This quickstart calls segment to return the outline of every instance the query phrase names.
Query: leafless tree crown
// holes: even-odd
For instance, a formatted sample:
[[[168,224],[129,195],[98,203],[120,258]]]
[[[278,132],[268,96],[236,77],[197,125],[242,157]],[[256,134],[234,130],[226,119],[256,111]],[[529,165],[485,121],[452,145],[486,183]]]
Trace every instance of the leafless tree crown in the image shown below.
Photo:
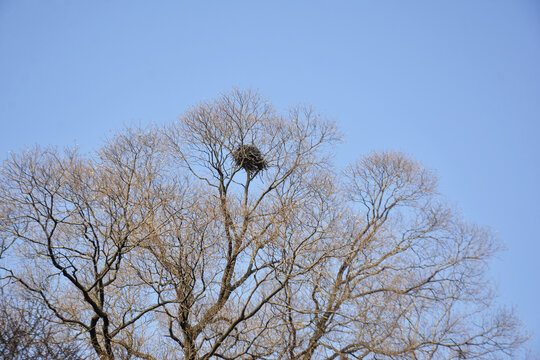
[[[341,139],[335,125],[309,107],[296,107],[283,115],[256,92],[235,90],[212,101],[195,106],[175,122],[161,128],[144,129],[132,128],[116,134],[96,154],[84,155],[77,151],[36,147],[10,156],[3,164],[0,175],[0,274],[5,291],[43,309],[32,316],[62,329],[53,341],[70,345],[86,358],[114,359],[412,359],[510,358],[523,341],[519,324],[511,312],[495,309],[485,274],[486,262],[499,248],[490,231],[464,221],[438,197],[435,175],[407,156],[396,152],[373,152],[342,170],[334,167],[332,148]]]

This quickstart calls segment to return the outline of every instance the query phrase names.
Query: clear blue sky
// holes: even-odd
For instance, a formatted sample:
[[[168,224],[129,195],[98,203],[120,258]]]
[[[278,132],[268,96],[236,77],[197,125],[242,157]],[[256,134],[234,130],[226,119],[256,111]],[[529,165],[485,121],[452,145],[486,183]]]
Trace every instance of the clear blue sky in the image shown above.
[[[380,1],[59,1],[0,0],[0,156],[32,144],[80,145],[83,150],[96,149],[109,133],[131,123],[163,123],[177,118],[186,108],[235,87],[257,88],[281,109],[299,102],[310,103],[336,121],[345,135],[345,143],[339,150],[339,161],[344,163],[373,150],[395,149],[405,151],[439,173],[442,193],[472,221],[492,227],[508,248],[492,265],[491,275],[498,286],[502,302],[516,307],[529,330],[536,333],[530,346],[540,354],[540,240],[539,236],[540,208],[540,0]]]

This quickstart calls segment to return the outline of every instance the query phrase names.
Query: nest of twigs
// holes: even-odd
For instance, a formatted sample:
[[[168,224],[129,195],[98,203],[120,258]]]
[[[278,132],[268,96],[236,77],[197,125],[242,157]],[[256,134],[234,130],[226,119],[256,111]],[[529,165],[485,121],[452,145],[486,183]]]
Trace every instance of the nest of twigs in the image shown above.
[[[232,154],[236,165],[240,167],[249,172],[257,172],[263,170],[267,168],[267,163],[264,159],[260,150],[256,146],[252,145],[240,145]]]

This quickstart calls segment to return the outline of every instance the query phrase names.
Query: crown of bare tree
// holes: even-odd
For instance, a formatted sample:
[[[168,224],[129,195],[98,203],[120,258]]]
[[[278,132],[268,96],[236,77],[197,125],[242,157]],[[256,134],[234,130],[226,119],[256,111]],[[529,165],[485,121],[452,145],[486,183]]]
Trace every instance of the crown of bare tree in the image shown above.
[[[341,169],[335,168],[333,147],[341,140],[335,124],[308,107],[296,107],[283,114],[255,92],[236,90],[194,107],[175,122],[159,128],[129,128],[118,133],[94,154],[82,154],[76,150],[34,147],[8,157],[0,169],[0,283],[19,304],[38,304],[40,312],[24,312],[41,320],[28,323],[59,330],[46,341],[74,346],[57,346],[55,351],[75,351],[88,359],[407,359],[512,358],[523,342],[520,325],[512,313],[494,306],[491,289],[485,275],[486,263],[500,247],[490,231],[465,221],[438,196],[436,176],[416,161],[399,152],[374,152]]]

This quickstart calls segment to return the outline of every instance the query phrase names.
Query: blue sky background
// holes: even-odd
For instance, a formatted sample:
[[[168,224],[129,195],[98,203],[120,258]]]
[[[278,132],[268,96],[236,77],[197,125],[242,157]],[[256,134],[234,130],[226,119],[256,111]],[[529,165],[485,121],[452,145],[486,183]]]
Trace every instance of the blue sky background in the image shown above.
[[[540,355],[540,241],[538,227],[540,223],[540,0],[376,1],[153,1],[46,1],[0,0],[0,157],[33,144],[79,145],[85,152],[98,148],[107,134],[133,123],[164,123],[179,117],[187,108],[236,87],[255,88],[282,109],[300,102],[309,103],[338,123],[346,138],[338,153],[338,161],[343,164],[374,150],[396,149],[407,153],[439,172],[441,192],[470,220],[491,227],[509,248],[492,263],[491,276],[498,285],[501,303],[516,307],[527,328],[534,333],[530,348]]]

